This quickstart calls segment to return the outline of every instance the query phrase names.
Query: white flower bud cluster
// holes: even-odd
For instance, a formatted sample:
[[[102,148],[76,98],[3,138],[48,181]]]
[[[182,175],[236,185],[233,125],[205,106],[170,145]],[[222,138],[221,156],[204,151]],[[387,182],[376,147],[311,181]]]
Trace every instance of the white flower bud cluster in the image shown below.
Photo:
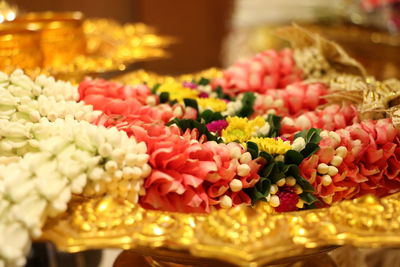
[[[150,174],[151,169],[148,163],[147,146],[143,143],[137,143],[134,138],[129,138],[125,133],[113,128],[108,129],[90,124],[84,121],[79,122],[72,119],[63,120],[59,119],[48,125],[58,134],[38,142],[38,152],[25,154],[21,160],[4,165],[0,165],[0,244],[8,244],[0,246],[0,266],[21,266],[25,264],[25,255],[29,250],[31,239],[41,236],[41,229],[47,217],[57,215],[65,211],[72,195],[84,193],[88,195],[107,194],[124,198],[136,203],[139,195],[144,193],[143,184],[144,179]]]
[[[92,106],[86,105],[82,102],[76,102],[79,98],[78,90],[76,86],[72,86],[69,82],[57,81],[52,77],[48,77],[41,75],[34,81],[24,74],[22,70],[16,70],[10,75],[0,72],[0,119],[15,121],[36,122],[42,117],[46,117],[53,121],[58,118],[64,118],[68,114],[73,116],[77,119],[91,121],[98,117],[99,112],[94,112]]]
[[[227,103],[227,107],[226,111],[222,112],[221,114],[224,116],[234,116],[243,106],[242,101],[240,97],[239,97],[234,101],[229,101],[231,102]]]
[[[274,114],[276,113],[276,109],[280,109],[284,107],[284,105],[285,105],[283,100],[279,98],[274,99],[274,97],[270,95],[262,95],[256,94],[256,99],[261,99],[262,103],[264,108],[268,108],[266,112],[265,117],[266,119],[268,116],[268,114]]]
[[[60,80],[55,80],[55,78],[51,76],[39,75],[35,80],[36,85],[40,86],[41,90],[40,95],[49,96],[55,97],[58,102],[62,100],[67,101],[79,101],[79,93],[77,87],[73,85],[69,82]]]
[[[332,184],[333,180],[332,178],[339,172],[338,168],[343,162],[347,155],[348,151],[345,146],[339,146],[341,141],[341,137],[335,132],[331,131],[330,132],[326,131],[321,131],[321,137],[326,138],[331,138],[333,141],[333,148],[335,148],[335,154],[329,164],[324,163],[320,163],[317,167],[317,171],[320,176],[321,174],[321,182],[324,187],[328,186]],[[326,197],[322,200],[328,204],[331,204],[332,200],[332,197]]]
[[[241,149],[235,146],[230,149],[230,154],[233,160],[237,160],[239,164],[236,168],[237,176],[232,179],[229,183],[229,189],[233,192],[240,192],[243,188],[243,183],[240,179],[250,174],[251,169],[248,163],[252,160],[251,153],[247,152],[242,153]],[[224,193],[219,199],[219,203],[220,207],[225,209],[227,208],[231,208],[233,204],[232,198]]]

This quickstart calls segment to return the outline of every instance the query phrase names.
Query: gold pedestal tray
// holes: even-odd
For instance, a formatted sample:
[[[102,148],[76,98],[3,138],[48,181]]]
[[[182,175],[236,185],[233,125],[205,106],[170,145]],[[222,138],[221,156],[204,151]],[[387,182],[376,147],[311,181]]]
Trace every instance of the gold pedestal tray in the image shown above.
[[[154,29],[142,23],[121,25],[115,21],[107,19],[84,19],[81,12],[45,12],[43,13],[29,13],[18,16],[15,21],[0,24],[0,40],[4,39],[9,42],[0,42],[0,58],[4,63],[5,59],[8,64],[0,64],[0,69],[7,72],[11,72],[16,68],[22,68],[33,77],[41,73],[54,76],[59,79],[79,81],[86,75],[94,76],[108,72],[123,71],[131,64],[144,61],[165,58],[169,55],[164,49],[176,41],[172,38],[159,36]],[[38,58],[33,64],[27,64],[11,55],[15,54],[28,55],[27,60],[31,57]],[[28,46],[24,40],[30,36],[32,44]],[[21,35],[21,29],[30,33],[32,35]],[[13,54],[4,52],[12,50]]]
[[[71,202],[68,212],[62,216],[48,220],[41,239],[53,242],[61,251],[76,252],[90,249],[117,248],[134,251],[159,261],[202,266],[212,259],[240,266],[261,266],[289,262],[303,257],[325,252],[337,246],[352,245],[359,247],[400,247],[400,193],[380,199],[370,196],[366,196],[356,200],[340,202],[329,208],[287,213],[273,213],[271,208],[265,203],[261,203],[253,208],[241,206],[226,210],[213,210],[209,215],[195,214],[184,214],[147,210],[126,201],[109,198],[87,199],[77,197]]]

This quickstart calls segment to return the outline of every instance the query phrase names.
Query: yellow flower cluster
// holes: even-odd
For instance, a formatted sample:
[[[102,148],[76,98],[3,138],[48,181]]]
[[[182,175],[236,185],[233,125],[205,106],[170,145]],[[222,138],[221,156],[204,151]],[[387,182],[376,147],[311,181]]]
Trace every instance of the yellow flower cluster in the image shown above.
[[[289,150],[292,148],[289,141],[284,141],[280,138],[275,139],[273,138],[260,138],[254,137],[248,140],[249,141],[255,143],[258,147],[260,151],[263,151],[268,153],[272,155],[275,154],[284,154]]]
[[[231,142],[238,141],[242,143],[247,141],[255,135],[257,134],[257,130],[265,125],[265,119],[259,116],[252,120],[248,120],[248,118],[243,118],[235,116],[236,117],[227,117],[228,127],[222,131],[222,137],[224,138],[224,142],[227,143]]]
[[[186,98],[190,98],[194,99],[198,97],[199,92],[197,90],[193,90],[189,88],[184,87],[182,84],[176,81],[171,80],[162,84],[161,85],[158,89],[157,91],[160,93],[165,92],[169,93],[170,100],[176,100],[181,103],[184,101],[182,100]]]
[[[226,102],[220,99],[214,98],[198,98],[196,99],[199,106],[200,107],[204,110],[209,109],[215,112],[221,112],[226,111],[227,107],[227,106]]]

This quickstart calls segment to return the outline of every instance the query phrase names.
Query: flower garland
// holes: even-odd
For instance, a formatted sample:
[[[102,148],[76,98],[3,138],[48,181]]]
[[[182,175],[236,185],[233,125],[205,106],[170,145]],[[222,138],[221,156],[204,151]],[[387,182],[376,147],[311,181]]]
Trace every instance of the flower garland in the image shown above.
[[[266,202],[278,213],[318,207],[370,193],[381,196],[400,191],[399,133],[390,119],[364,120],[357,101],[333,103],[334,91],[328,83],[301,79],[331,74],[338,75],[320,51],[313,51],[314,47],[306,47],[302,50],[265,51],[250,59],[242,60],[223,72],[223,76],[211,80],[203,78],[179,82],[172,78],[150,88],[146,84],[129,86],[100,79],[85,79],[77,87],[50,77],[40,76],[33,81],[19,70],[9,75],[0,72],[0,241],[13,240],[9,246],[0,246],[0,265],[22,265],[32,237],[38,237],[46,218],[64,212],[73,193],[90,197],[107,195],[111,197],[125,199],[149,209],[190,213],[206,213],[216,209]],[[362,73],[362,67],[349,57],[341,65]],[[344,52],[324,39],[329,49],[336,49],[339,57],[345,57]]]
[[[26,153],[20,161],[0,166],[0,239],[2,243],[8,245],[0,247],[0,263],[4,265],[21,266],[26,262],[24,256],[28,251],[30,244],[30,239],[40,237],[43,224],[48,216],[56,216],[67,209],[67,205],[73,194],[83,194],[88,196],[108,194],[112,196],[121,197],[137,204],[139,194],[144,194],[143,181],[151,172],[151,168],[147,163],[148,157],[145,144],[136,142],[134,138],[129,138],[125,133],[112,128],[108,129],[68,118],[65,120],[57,119],[56,122],[39,128],[50,137],[38,142],[38,153]],[[121,183],[125,186],[117,186]]]

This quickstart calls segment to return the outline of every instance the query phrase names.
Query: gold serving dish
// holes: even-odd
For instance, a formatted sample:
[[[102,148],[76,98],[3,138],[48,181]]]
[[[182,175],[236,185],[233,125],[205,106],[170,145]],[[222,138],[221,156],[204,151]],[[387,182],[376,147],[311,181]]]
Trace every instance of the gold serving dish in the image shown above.
[[[19,36],[21,29],[30,32],[32,46],[28,46],[18,38],[12,38],[11,44],[18,48],[19,53],[36,57],[35,64],[27,65],[11,57],[6,58],[3,52],[3,56],[9,63],[0,66],[1,70],[9,72],[19,67],[24,69],[33,76],[42,73],[49,74],[61,79],[80,80],[86,75],[95,75],[107,72],[125,70],[129,64],[141,61],[164,58],[169,54],[163,49],[175,41],[170,38],[158,36],[153,29],[143,24],[130,24],[122,25],[112,20],[104,19],[85,19],[81,12],[44,12],[42,13],[30,13],[19,15],[13,22],[0,23],[0,38],[6,35],[14,35]],[[2,53],[2,47],[0,47],[0,53]],[[34,43],[38,38],[39,42]]]
[[[68,212],[62,216],[49,220],[45,227],[42,239],[53,242],[59,249],[69,252],[76,252],[91,249],[114,248],[128,249],[145,256],[155,266],[180,266],[172,264],[180,264],[194,266],[213,266],[218,261],[240,266],[261,266],[294,262],[307,256],[318,256],[339,246],[352,245],[359,247],[400,247],[400,194],[395,194],[379,200],[371,195],[351,201],[345,201],[335,204],[331,208],[285,213],[273,213],[267,204],[261,203],[254,208],[241,206],[226,210],[213,210],[209,215],[184,214],[146,210],[125,201],[109,198],[89,199],[75,198],[69,206]]]

